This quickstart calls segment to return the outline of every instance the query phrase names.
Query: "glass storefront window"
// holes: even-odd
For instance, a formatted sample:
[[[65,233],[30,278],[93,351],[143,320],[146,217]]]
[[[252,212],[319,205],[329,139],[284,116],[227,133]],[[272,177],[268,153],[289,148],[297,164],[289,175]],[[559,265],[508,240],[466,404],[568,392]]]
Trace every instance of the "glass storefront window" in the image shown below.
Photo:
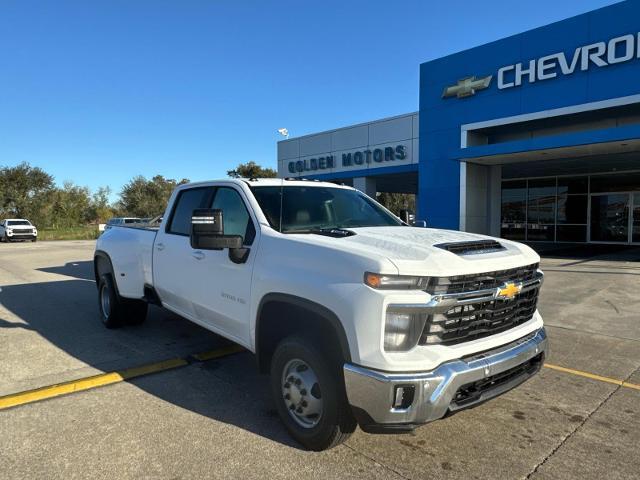
[[[525,180],[517,180],[513,181],[502,181],[502,193],[503,197],[506,196],[526,197],[527,181]]]
[[[528,181],[528,192],[529,198],[540,197],[549,197],[547,196],[555,197],[556,193],[556,178],[552,177],[554,178],[534,179]]]
[[[526,210],[527,205],[526,202],[526,181],[506,181],[502,183],[501,217],[501,237],[517,240],[525,240]]]
[[[554,241],[554,227],[556,215],[556,177],[552,178],[538,179],[528,180],[528,187],[527,220],[528,225],[527,232],[527,240],[550,241]]]
[[[592,241],[612,242],[628,242],[629,212],[629,194],[623,193],[616,193],[612,194],[591,195],[591,235],[590,237]]]
[[[503,197],[502,202],[502,215],[501,213],[502,223],[511,223],[515,222],[522,223],[526,222],[526,203],[524,198],[520,199],[516,198]]]
[[[503,223],[501,226],[501,237],[504,238],[514,240],[525,240],[526,238],[525,223]]]
[[[529,198],[528,204],[527,217],[528,223],[533,224],[555,224],[555,210],[556,200],[555,196],[547,196],[545,197],[539,197]]]
[[[557,202],[557,224],[587,224],[588,200],[587,195],[559,195]]]
[[[502,184],[501,236],[511,239],[530,241],[640,243],[640,172],[624,172],[613,174],[601,174],[588,176],[535,178],[522,180],[505,180]]]
[[[527,241],[547,241],[554,242],[554,231],[555,227],[552,223],[551,225],[533,224],[527,224]]]
[[[587,225],[557,225],[556,230],[556,241],[561,242],[586,242],[587,238]]]
[[[588,179],[587,175],[582,177],[558,177],[558,194],[573,194],[588,193]]]
[[[622,173],[624,174],[597,175],[591,176],[591,182],[590,193],[599,193],[633,191],[640,191],[640,173]]]

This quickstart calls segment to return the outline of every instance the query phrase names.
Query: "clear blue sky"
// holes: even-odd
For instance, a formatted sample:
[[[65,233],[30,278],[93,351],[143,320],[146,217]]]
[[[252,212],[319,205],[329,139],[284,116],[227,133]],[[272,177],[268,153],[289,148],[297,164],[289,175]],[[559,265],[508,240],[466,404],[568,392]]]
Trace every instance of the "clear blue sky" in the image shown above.
[[[14,165],[25,160],[52,173],[59,184],[68,179],[93,189],[106,184],[116,192],[135,174],[199,180],[224,176],[227,169],[250,160],[275,168],[277,129],[286,126],[294,136],[418,110],[419,63],[616,2],[601,0],[541,0],[526,2],[507,0],[461,1],[287,0],[271,1],[159,0],[50,1],[2,0],[0,7],[0,165]]]

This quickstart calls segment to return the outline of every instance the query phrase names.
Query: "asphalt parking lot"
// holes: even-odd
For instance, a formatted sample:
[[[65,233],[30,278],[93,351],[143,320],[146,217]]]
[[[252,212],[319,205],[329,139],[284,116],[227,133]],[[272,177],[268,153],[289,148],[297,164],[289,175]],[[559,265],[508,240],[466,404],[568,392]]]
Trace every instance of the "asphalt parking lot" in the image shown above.
[[[323,453],[305,452],[287,436],[271,404],[266,377],[257,376],[252,356],[246,352],[206,361],[194,361],[182,367],[60,397],[0,410],[0,478],[167,478],[444,478],[621,479],[640,478],[640,390],[633,386],[640,384],[640,250],[603,256],[582,258],[544,258],[542,265],[547,275],[539,307],[546,321],[551,344],[550,366],[523,386],[481,406],[420,428],[410,435],[368,435],[358,430],[345,445]],[[224,341],[205,330],[154,306],[145,324],[113,331],[104,329],[99,320],[91,262],[93,241],[0,244],[0,397],[53,384],[220,348]]]

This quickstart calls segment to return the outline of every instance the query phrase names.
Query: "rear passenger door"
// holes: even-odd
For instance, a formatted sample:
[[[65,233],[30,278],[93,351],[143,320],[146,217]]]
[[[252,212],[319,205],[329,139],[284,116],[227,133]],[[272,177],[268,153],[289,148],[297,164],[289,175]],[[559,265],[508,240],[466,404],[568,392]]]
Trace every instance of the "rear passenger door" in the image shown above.
[[[190,244],[191,218],[194,209],[206,207],[210,203],[214,189],[206,186],[184,189],[179,191],[174,202],[168,220],[158,232],[154,245],[153,258],[153,271],[154,285],[162,300],[164,305],[182,315],[192,318],[196,316],[192,306],[192,299],[195,280],[194,275],[194,266],[198,263]]]

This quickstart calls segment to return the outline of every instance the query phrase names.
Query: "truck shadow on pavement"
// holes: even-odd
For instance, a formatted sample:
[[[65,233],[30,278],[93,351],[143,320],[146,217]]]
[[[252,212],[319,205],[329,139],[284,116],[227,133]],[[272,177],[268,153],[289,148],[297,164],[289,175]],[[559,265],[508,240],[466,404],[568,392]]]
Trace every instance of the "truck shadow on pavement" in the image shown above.
[[[94,280],[94,270],[92,261],[79,261],[75,262],[69,262],[62,266],[39,268],[38,271],[56,274],[84,280]]]
[[[138,366],[176,357],[186,358],[195,353],[214,350],[230,342],[166,310],[151,306],[145,323],[139,326],[127,326],[110,331],[103,326],[99,316],[92,261],[77,261],[60,267],[44,268],[39,270],[69,277],[46,282],[2,286],[0,294],[0,335],[10,341],[12,333],[1,332],[5,329],[22,329],[29,337],[28,341],[40,354],[22,358],[4,358],[7,362],[16,364],[28,362],[31,379],[37,383],[39,378],[55,378],[54,382],[29,386],[33,388],[85,376],[87,366],[105,372]],[[280,422],[271,399],[268,377],[258,374],[253,354],[246,352],[206,362],[193,362],[188,366],[131,380],[129,383],[167,402],[217,421],[230,424],[294,448],[302,448],[290,438]],[[47,359],[52,355],[60,355],[57,348],[78,360],[77,364],[63,371],[52,371]],[[17,317],[25,323],[13,320],[13,316]],[[20,384],[29,383],[29,377]],[[23,390],[17,387],[13,392]]]

